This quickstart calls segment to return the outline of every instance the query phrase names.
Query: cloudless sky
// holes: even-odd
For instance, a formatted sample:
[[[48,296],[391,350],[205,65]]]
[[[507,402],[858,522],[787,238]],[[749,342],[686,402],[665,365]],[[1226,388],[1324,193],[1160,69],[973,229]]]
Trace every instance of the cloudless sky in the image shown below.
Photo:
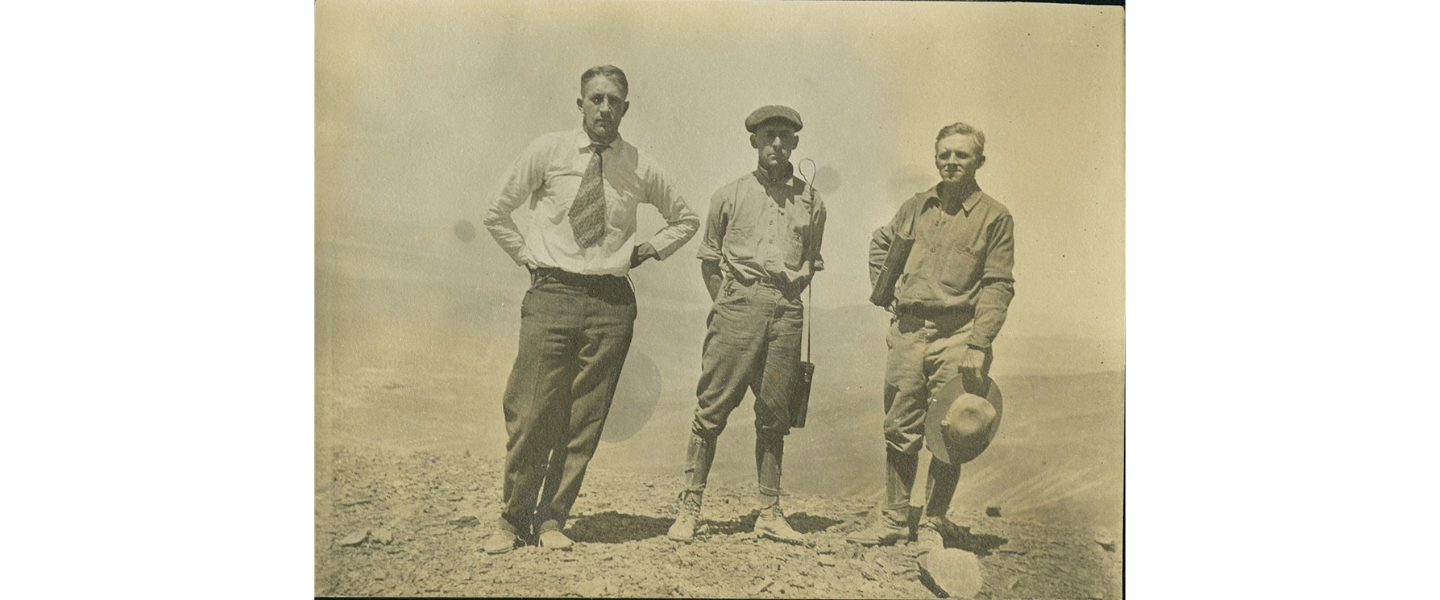
[[[317,236],[322,243],[341,240],[441,254],[475,266],[465,274],[479,285],[525,286],[526,277],[483,230],[467,245],[452,234],[456,220],[478,221],[502,173],[536,135],[579,127],[579,75],[589,66],[612,63],[628,72],[631,108],[620,129],[625,138],[656,157],[694,210],[704,216],[713,190],[756,167],[743,119],[763,104],[788,104],[806,121],[794,161],[809,157],[821,166],[830,216],[824,250],[829,270],[817,280],[815,303],[826,308],[867,302],[866,257],[869,237],[909,196],[936,183],[932,146],[938,128],[960,119],[986,131],[988,162],[978,175],[981,186],[1011,210],[1017,223],[1017,292],[1005,333],[1116,339],[1124,333],[1124,77],[1123,10],[1117,7],[966,3],[794,2],[369,2],[321,0],[316,5]],[[695,257],[698,236],[670,259],[632,273],[642,301],[699,307],[708,305]],[[654,210],[641,206],[640,242],[662,225]]]

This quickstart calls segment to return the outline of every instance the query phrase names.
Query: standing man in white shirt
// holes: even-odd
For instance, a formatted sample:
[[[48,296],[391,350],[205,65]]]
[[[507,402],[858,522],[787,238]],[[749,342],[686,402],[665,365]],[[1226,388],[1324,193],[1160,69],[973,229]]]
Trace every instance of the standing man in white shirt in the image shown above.
[[[700,222],[653,159],[619,136],[619,125],[628,111],[628,82],[622,69],[608,65],[591,68],[581,76],[581,129],[544,135],[532,142],[504,176],[484,218],[485,226],[516,263],[532,271],[532,284],[522,303],[519,351],[502,401],[508,436],[503,492],[503,507],[497,530],[485,542],[485,551],[494,554],[508,552],[534,534],[539,546],[567,550],[573,543],[562,531],[598,442],[631,341],[637,304],[627,273],[649,259],[665,260],[696,233]],[[668,225],[647,241],[636,245],[636,209],[641,202],[654,205]],[[509,215],[523,203],[534,212],[527,232],[522,233]]]

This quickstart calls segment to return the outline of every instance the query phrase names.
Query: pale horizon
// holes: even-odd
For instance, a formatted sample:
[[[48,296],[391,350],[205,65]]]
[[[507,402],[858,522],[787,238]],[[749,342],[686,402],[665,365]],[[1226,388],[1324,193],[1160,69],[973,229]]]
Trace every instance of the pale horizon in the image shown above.
[[[575,99],[583,69],[608,62],[627,71],[631,107],[621,127],[621,136],[658,159],[694,211],[704,215],[713,190],[756,167],[742,122],[751,110],[765,104],[789,104],[806,120],[793,161],[815,160],[830,216],[824,249],[828,270],[816,279],[815,306],[829,308],[863,304],[868,294],[867,252],[870,233],[885,222],[905,199],[937,182],[931,155],[936,130],[961,119],[987,132],[986,163],[978,183],[1016,215],[1017,292],[1002,336],[1058,336],[1111,340],[1124,338],[1123,9],[1048,5],[837,3],[449,3],[400,6],[378,3],[317,4],[316,130],[317,260],[333,261],[327,245],[342,242],[449,258],[445,277],[523,292],[528,275],[504,254],[478,221],[501,174],[529,141],[547,132],[580,128]],[[669,259],[632,272],[640,302],[690,309],[708,307],[692,240]],[[638,243],[663,223],[654,211],[641,207]],[[477,238],[464,244],[452,232],[460,219],[478,226]],[[533,34],[564,29],[563,39]],[[357,273],[384,267],[359,265]]]

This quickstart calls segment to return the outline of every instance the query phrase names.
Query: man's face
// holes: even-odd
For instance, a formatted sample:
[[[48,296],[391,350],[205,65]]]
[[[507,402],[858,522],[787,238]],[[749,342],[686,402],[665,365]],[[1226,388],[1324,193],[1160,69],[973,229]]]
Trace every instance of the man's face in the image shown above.
[[[760,166],[768,170],[780,167],[788,161],[792,152],[798,145],[799,139],[795,131],[794,126],[784,121],[772,120],[759,126],[756,131],[751,137],[752,147],[757,149]]]
[[[968,184],[974,180],[976,172],[984,163],[983,149],[971,134],[955,134],[937,141],[935,158],[936,166],[943,181],[949,184]]]
[[[588,80],[583,86],[581,98],[577,99],[577,103],[583,114],[583,128],[594,139],[606,141],[612,140],[617,136],[621,120],[628,109],[628,103],[623,92],[616,82],[604,75],[598,75]]]

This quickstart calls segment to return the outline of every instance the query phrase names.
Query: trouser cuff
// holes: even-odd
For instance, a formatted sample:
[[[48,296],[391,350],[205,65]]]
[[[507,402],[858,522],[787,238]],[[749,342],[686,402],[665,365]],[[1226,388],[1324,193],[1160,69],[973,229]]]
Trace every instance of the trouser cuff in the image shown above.
[[[511,533],[517,536],[523,537],[530,533],[525,529],[513,523],[506,517],[502,515],[497,521],[496,525],[497,529]]]

